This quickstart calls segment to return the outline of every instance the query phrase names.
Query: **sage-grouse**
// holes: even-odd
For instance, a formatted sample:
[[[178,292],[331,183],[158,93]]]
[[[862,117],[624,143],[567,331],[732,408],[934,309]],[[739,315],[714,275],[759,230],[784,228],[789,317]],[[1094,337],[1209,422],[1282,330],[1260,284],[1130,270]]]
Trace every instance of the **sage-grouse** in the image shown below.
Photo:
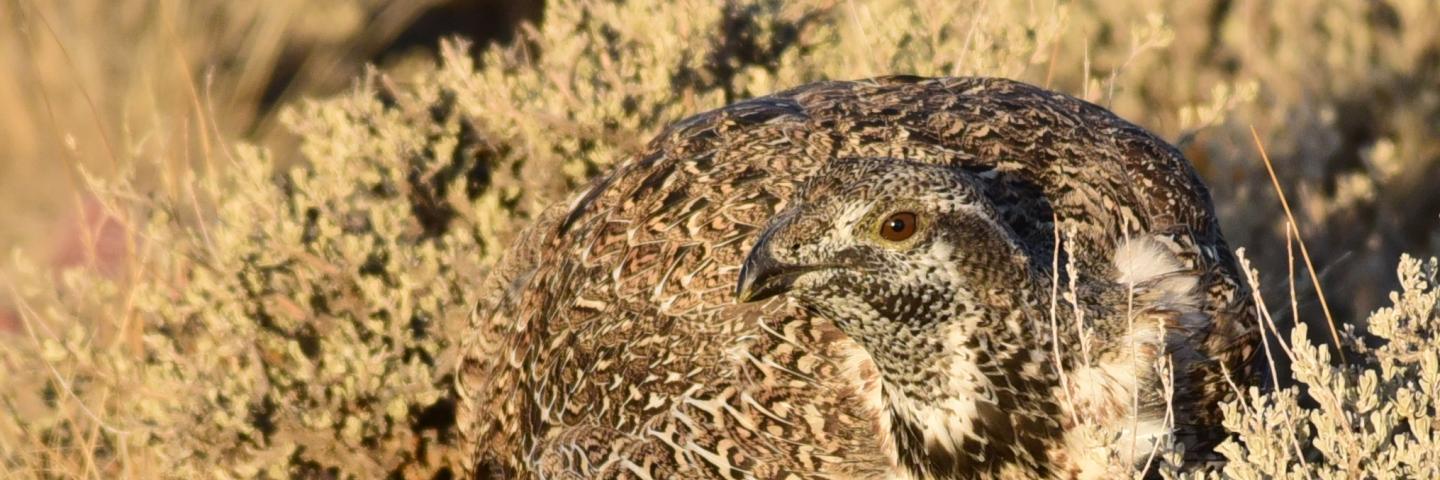
[[[1246,380],[1254,340],[1248,294],[1220,232],[1205,187],[1180,153],[1156,137],[1091,103],[1017,82],[998,79],[889,77],[862,81],[816,83],[697,115],[670,126],[642,152],[539,217],[492,272],[466,341],[459,376],[461,430],[478,478],[1086,478],[1139,472],[1179,444],[1205,449],[1219,427],[1218,403]]]

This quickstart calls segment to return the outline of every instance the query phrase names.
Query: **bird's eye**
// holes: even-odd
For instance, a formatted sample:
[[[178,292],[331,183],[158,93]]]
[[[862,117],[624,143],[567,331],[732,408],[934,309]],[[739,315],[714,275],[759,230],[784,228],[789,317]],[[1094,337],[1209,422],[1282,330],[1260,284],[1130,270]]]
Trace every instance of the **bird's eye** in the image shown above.
[[[917,228],[917,219],[915,214],[910,212],[899,212],[891,215],[881,224],[879,234],[883,239],[894,242],[899,242],[904,241],[912,236],[915,232]]]

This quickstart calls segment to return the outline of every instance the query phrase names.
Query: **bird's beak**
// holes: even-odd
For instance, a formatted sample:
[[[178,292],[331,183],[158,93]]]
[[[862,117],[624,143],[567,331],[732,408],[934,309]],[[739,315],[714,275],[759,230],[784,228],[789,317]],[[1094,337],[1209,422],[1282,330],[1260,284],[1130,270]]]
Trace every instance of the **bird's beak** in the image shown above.
[[[735,293],[737,302],[742,303],[761,301],[790,291],[796,278],[802,274],[815,269],[800,265],[792,265],[777,261],[771,254],[766,235],[762,237],[750,252],[742,265]]]

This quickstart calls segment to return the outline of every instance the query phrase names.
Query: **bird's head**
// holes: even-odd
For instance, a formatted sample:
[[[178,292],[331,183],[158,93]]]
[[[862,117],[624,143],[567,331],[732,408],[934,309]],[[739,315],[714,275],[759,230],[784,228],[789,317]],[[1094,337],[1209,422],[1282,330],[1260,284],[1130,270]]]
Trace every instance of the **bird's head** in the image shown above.
[[[799,191],[793,202],[767,225],[744,261],[736,291],[738,301],[753,302],[784,294],[831,319],[869,349],[876,341],[897,339],[878,337],[903,330],[910,336],[936,332],[956,321],[982,322],[985,316],[1019,307],[1032,277],[1025,254],[970,175],[956,168],[888,159],[858,159],[833,161]],[[885,355],[884,348],[870,348],[875,356]]]

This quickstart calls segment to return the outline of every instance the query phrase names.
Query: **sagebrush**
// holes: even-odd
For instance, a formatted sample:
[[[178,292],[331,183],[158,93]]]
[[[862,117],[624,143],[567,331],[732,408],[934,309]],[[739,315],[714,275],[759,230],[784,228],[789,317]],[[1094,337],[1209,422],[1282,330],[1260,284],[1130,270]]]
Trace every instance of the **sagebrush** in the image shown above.
[[[252,143],[176,135],[177,119],[105,117],[119,129],[110,155],[96,138],[73,139],[29,129],[28,139],[56,138],[36,151],[114,156],[115,167],[80,169],[99,212],[124,227],[123,267],[54,270],[24,251],[8,257],[9,299],[21,316],[17,332],[0,334],[0,477],[442,477],[465,460],[453,434],[452,349],[480,293],[473,290],[513,235],[545,205],[640,147],[669,122],[734,101],[813,81],[891,74],[1007,76],[1065,91],[1108,107],[1180,145],[1210,184],[1230,243],[1247,246],[1261,272],[1291,272],[1288,226],[1250,136],[1252,125],[1264,137],[1315,257],[1347,337],[1348,366],[1333,366],[1317,323],[1326,321],[1304,287],[1288,302],[1290,282],[1278,275],[1258,279],[1274,321],[1276,376],[1283,380],[1293,355],[1295,387],[1244,391],[1229,409],[1234,438],[1219,449],[1228,462],[1198,476],[1436,477],[1437,304],[1435,263],[1406,259],[1392,276],[1401,251],[1434,251],[1440,192],[1427,187],[1440,179],[1440,31],[1429,27],[1440,7],[1428,0],[1248,2],[1069,2],[757,1],[701,2],[565,0],[547,2],[544,18],[507,45],[474,47],[461,39],[444,43],[433,66],[364,73],[345,94],[293,103],[277,116],[295,141]],[[184,151],[198,155],[215,168],[185,168]],[[1364,317],[1397,284],[1391,306]],[[222,107],[200,101],[207,116]],[[128,89],[96,92],[125,97]]]

